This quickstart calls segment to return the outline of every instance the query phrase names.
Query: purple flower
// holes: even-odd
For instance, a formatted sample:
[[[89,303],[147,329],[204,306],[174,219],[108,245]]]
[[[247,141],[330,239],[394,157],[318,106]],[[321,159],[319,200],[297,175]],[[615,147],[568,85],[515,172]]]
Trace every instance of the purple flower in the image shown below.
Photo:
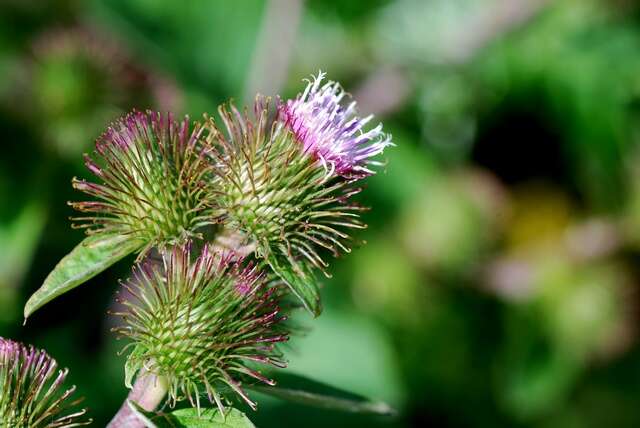
[[[299,139],[280,121],[270,120],[269,100],[258,96],[251,115],[248,110],[241,111],[231,104],[222,106],[219,110],[221,121],[226,129],[219,129],[211,117],[204,125],[207,141],[211,142],[210,161],[215,167],[214,187],[217,192],[216,202],[222,214],[220,222],[226,231],[235,233],[242,245],[255,248],[254,254],[265,261],[314,315],[318,315],[321,309],[319,295],[313,270],[318,269],[329,277],[327,256],[349,253],[354,242],[351,232],[367,227],[359,218],[364,208],[350,199],[361,190],[352,178],[344,179],[337,175],[330,175],[311,157],[303,152]],[[366,173],[366,163],[349,172],[343,167],[337,168],[333,162],[333,169],[351,177]],[[239,292],[247,287],[239,286]]]
[[[87,409],[77,409],[76,405],[82,400],[68,400],[76,388],[62,389],[68,370],[57,370],[57,363],[46,352],[0,337],[0,427],[67,428],[88,425],[91,421],[84,418]]]
[[[322,85],[325,73],[319,72],[318,76],[309,81],[305,91],[294,100],[290,100],[279,106],[279,117],[303,145],[304,152],[316,157],[329,173],[347,177],[363,177],[375,173],[369,168],[381,163],[372,159],[382,153],[386,147],[393,144],[389,135],[382,133],[382,123],[369,130],[365,130],[365,126],[373,117],[372,115],[362,118],[356,115],[356,102],[352,101],[347,104],[342,102],[347,94],[337,82],[328,81]]]

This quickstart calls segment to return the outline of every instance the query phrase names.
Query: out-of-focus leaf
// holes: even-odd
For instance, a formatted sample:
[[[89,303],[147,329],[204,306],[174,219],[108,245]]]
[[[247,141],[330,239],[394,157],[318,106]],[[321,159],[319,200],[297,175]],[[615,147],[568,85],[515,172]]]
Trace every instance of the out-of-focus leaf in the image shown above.
[[[31,263],[43,231],[46,220],[46,211],[38,198],[29,201],[16,217],[6,224],[0,224],[0,248],[6,249],[0,256],[0,321],[14,321],[19,315],[19,304],[16,305],[18,287],[20,287]]]
[[[322,309],[319,292],[315,277],[308,267],[303,263],[299,263],[290,259],[283,263],[276,254],[271,253],[267,257],[267,262],[273,271],[284,281],[294,294],[297,297],[301,300],[307,310],[315,317],[321,315]]]
[[[391,415],[395,413],[394,409],[384,402],[371,400],[365,397],[339,389],[317,381],[295,374],[288,373],[273,376],[277,382],[277,386],[268,386],[252,385],[247,387],[259,392],[285,400],[316,407],[355,413],[365,413],[387,415]]]
[[[48,302],[83,283],[95,276],[140,247],[140,243],[125,236],[115,235],[104,236],[99,234],[87,237],[59,262],[45,280],[42,286],[30,297],[25,306],[24,311],[25,320],[38,309]]]
[[[333,307],[328,307],[320,319],[314,320],[313,325],[308,334],[297,343],[295,353],[290,353],[287,372],[304,374],[338,387],[347,389],[362,395],[373,396],[399,407],[405,403],[407,392],[401,382],[401,375],[396,364],[395,356],[390,337],[370,318],[366,318],[352,312],[338,311]],[[303,313],[292,321],[300,322],[303,327],[308,324],[303,323]],[[403,340],[412,340],[406,336]]]
[[[34,199],[29,202],[21,211],[18,216],[9,223],[0,225],[0,248],[4,248],[11,249],[11,251],[5,251],[0,258],[0,287],[7,285],[15,281],[20,282],[24,273],[28,267],[44,226],[46,219],[46,212],[40,200]]]

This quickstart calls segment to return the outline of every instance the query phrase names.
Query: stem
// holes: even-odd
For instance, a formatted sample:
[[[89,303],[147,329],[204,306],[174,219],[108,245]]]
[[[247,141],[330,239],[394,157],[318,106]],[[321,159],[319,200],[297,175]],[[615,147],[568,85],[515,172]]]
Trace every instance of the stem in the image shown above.
[[[145,428],[146,424],[137,417],[128,405],[128,401],[134,402],[147,411],[153,411],[163,400],[167,392],[167,386],[164,379],[143,370],[141,370],[138,375],[131,391],[119,410],[106,428]]]
[[[304,10],[304,0],[271,0],[266,3],[259,34],[256,39],[256,44],[245,89],[245,99],[248,104],[252,105],[256,93],[261,93],[268,96],[275,96],[285,84],[287,76],[291,57],[294,50],[298,29]]]

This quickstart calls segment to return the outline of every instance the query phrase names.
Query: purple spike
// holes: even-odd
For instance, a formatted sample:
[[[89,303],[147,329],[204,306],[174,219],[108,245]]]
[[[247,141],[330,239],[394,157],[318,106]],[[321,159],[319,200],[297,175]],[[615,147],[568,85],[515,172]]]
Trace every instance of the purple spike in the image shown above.
[[[309,81],[303,93],[296,98],[278,106],[279,118],[296,136],[303,146],[303,152],[313,156],[329,173],[347,177],[363,177],[375,173],[369,167],[380,163],[371,159],[383,153],[386,147],[393,145],[389,135],[383,133],[381,124],[366,132],[364,128],[373,116],[361,118],[356,115],[356,101],[351,102],[345,107],[341,103],[346,94],[337,82],[329,81],[321,85],[326,74],[319,72],[318,76]]]
[[[88,425],[92,420],[81,420],[86,410],[73,409],[80,400],[70,401],[66,400],[74,393],[75,387],[63,389],[63,385],[67,375],[67,370],[57,370],[57,362],[44,351],[9,340],[0,337],[0,379],[3,383],[0,387],[0,425],[21,427],[32,426],[33,421],[51,421],[45,425],[52,428],[57,428]]]

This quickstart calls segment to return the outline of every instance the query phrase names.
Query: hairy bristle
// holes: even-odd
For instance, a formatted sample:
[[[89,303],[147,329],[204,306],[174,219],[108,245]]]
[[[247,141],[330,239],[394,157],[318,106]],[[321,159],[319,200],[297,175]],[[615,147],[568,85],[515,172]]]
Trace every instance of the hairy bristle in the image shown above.
[[[68,370],[58,370],[56,361],[43,351],[0,337],[0,427],[13,428],[67,428],[88,425],[91,421],[84,417],[86,410],[76,408],[82,399],[70,399],[76,387],[64,389],[64,383]]]
[[[202,129],[198,124],[191,130],[187,116],[180,122],[174,120],[171,114],[162,114],[149,111],[145,113],[135,111],[113,124],[96,142],[95,160],[86,155],[85,163],[90,172],[100,180],[100,184],[73,179],[73,187],[97,199],[93,201],[70,203],[74,208],[90,215],[73,219],[80,222],[76,227],[87,227],[90,233],[114,233],[129,236],[140,243],[141,248],[179,243],[197,236],[199,229],[213,222],[211,211],[213,204],[213,194],[208,190],[210,166],[205,157],[203,148],[199,139]]]
[[[291,265],[305,264],[313,266],[325,272],[328,265],[322,254],[327,252],[334,255],[344,252],[350,252],[351,230],[366,227],[359,220],[359,212],[364,209],[349,200],[352,196],[360,191],[353,181],[327,174],[322,168],[318,168],[314,160],[305,155],[293,133],[279,121],[269,121],[268,99],[258,97],[254,106],[253,118],[248,112],[240,112],[233,105],[220,107],[219,112],[227,133],[221,132],[211,118],[205,124],[208,139],[216,150],[211,152],[216,175],[216,187],[220,193],[218,203],[222,209],[223,223],[231,230],[238,230],[257,246],[257,255],[264,257],[274,256]]]
[[[276,348],[264,345],[287,341],[288,337],[282,321],[280,303],[281,289],[268,287],[268,281],[255,265],[242,263],[235,254],[214,252],[205,244],[200,256],[193,261],[189,244],[175,247],[162,256],[162,262],[140,264],[134,270],[132,278],[124,285],[130,297],[122,303],[127,307],[122,315],[125,325],[115,331],[131,339],[136,348],[129,356],[129,364],[133,367],[145,369],[164,377],[169,385],[169,396],[172,403],[185,398],[195,406],[199,406],[199,396],[205,392],[211,402],[221,406],[224,398],[220,391],[224,389],[234,391],[253,408],[254,403],[240,386],[245,381],[271,382],[251,367],[257,362],[271,364],[282,368],[285,364]]]

